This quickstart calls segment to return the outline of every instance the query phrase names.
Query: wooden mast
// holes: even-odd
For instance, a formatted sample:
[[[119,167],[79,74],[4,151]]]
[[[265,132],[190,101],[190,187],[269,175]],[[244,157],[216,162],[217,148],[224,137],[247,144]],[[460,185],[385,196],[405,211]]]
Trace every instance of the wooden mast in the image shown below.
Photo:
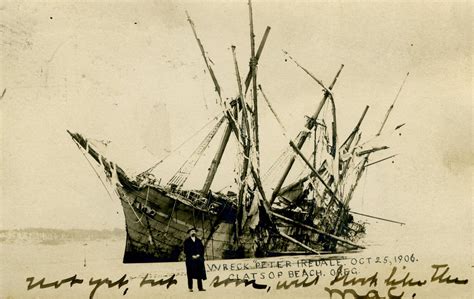
[[[346,150],[349,150],[356,135],[360,128],[360,126],[369,108],[367,104],[359,120],[354,128],[348,137],[339,150],[343,148]],[[350,158],[346,161],[340,174],[335,189],[336,194],[337,194],[341,181],[343,180],[346,174],[349,167],[349,164],[352,159],[352,155],[354,155],[355,147],[351,150],[351,154]],[[336,201],[332,198],[326,207],[329,212]],[[341,198],[342,202],[345,204],[346,202],[344,198]],[[326,214],[324,218],[323,223],[327,218],[328,214]],[[346,207],[347,205],[342,205],[341,210]],[[360,134],[358,135],[359,139],[360,139]],[[346,199],[350,198],[349,195]],[[357,139],[356,143],[359,141]],[[335,224],[338,225],[338,223]]]
[[[253,110],[253,124],[254,138],[257,167],[257,173],[259,170],[260,163],[259,150],[259,139],[258,118],[258,114],[257,91],[257,62],[255,54],[255,37],[253,24],[253,20],[252,5],[251,0],[248,1],[249,9],[250,33],[251,54],[250,63],[250,67],[252,74]]]
[[[243,208],[243,201],[244,193],[246,188],[246,184],[245,179],[246,179],[249,166],[250,162],[249,160],[251,144],[250,131],[250,126],[248,120],[248,116],[242,89],[241,80],[238,65],[235,52],[235,46],[231,46],[232,51],[239,94],[239,97],[242,109],[241,139],[242,146],[244,151],[243,156],[244,156],[243,165],[242,171],[240,177],[240,183],[238,196],[237,200],[237,204],[238,208],[236,220],[236,236],[237,244],[239,239],[242,222]]]
[[[326,91],[324,94],[322,99],[314,114],[308,121],[305,126],[307,130],[301,131],[298,135],[296,139],[296,148],[301,149],[305,142],[308,136],[310,131],[315,126],[315,122],[328,98],[331,95]],[[270,204],[272,204],[275,199],[279,193],[279,192],[295,161],[295,157],[293,156],[288,163],[284,171],[273,192],[271,197]],[[341,65],[341,66],[328,89],[332,90],[344,66],[345,65]]]
[[[219,166],[228,142],[232,130],[230,122],[232,121],[228,116],[228,122],[227,122],[223,137],[216,153],[210,165],[208,174],[205,181],[203,188],[201,190],[202,194],[206,194],[208,193],[216,173]],[[266,42],[268,35],[270,31],[271,27],[267,26],[264,34],[258,48],[256,55],[256,61],[258,61],[260,57]],[[245,91],[246,93],[251,83],[252,77],[252,69],[250,69],[247,75],[245,82]],[[236,118],[238,111],[238,106],[240,106],[235,104],[233,113],[234,113],[234,118]],[[239,95],[235,101],[231,102],[231,106],[236,103],[240,95]]]
[[[258,63],[264,46],[269,33],[271,28],[270,26],[267,26],[261,41],[255,57],[256,58],[256,62]],[[247,75],[245,82],[245,91],[244,95],[246,94],[250,85],[250,81],[252,80],[253,76],[252,70],[250,69]]]
[[[208,174],[205,181],[203,188],[201,189],[201,193],[205,195],[208,193],[216,173],[221,161],[223,154],[225,150],[230,137],[231,131],[231,127],[229,123],[227,123],[225,129],[221,142],[217,151],[210,165]],[[236,118],[238,111],[237,105],[234,100],[231,104],[233,108],[233,113]]]
[[[332,141],[331,152],[330,154],[333,158],[332,170],[333,180],[336,186],[337,186],[339,181],[338,172],[339,174],[339,154],[337,144],[337,129],[336,112],[336,108],[333,96],[330,96],[331,109],[332,113]],[[336,191],[337,191],[337,187],[336,187]]]
[[[196,40],[201,53],[212,80],[214,84],[215,90],[217,93],[219,97],[221,104],[222,102],[221,89],[213,70],[209,63],[208,58],[206,54],[203,46],[198,36],[195,28],[194,23],[191,19],[187,11],[186,10],[187,19],[192,29],[194,36]]]
[[[404,85],[408,76],[409,76],[409,72],[408,72],[405,77],[401,85],[393,102],[386,113],[386,114],[379,130],[376,136],[378,136],[380,135],[389,116],[393,108]]]
[[[347,138],[343,143],[340,148],[340,149],[349,150],[350,147],[356,135],[360,128],[360,126],[369,108],[369,107],[367,104],[358,122],[352,131]]]
[[[348,151],[349,150],[356,135],[360,128],[360,126],[369,108],[367,104],[358,122],[351,133],[341,147],[341,149]],[[351,160],[354,153],[355,148],[354,148],[349,159],[345,164],[342,170],[340,177],[341,181],[343,179],[348,169],[350,160]]]

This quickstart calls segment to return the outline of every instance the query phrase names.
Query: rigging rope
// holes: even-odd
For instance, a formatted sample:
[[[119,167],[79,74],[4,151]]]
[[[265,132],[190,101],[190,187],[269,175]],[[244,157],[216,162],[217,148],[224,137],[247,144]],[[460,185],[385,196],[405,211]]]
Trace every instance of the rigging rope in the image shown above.
[[[108,189],[106,185],[103,181],[101,177],[95,168],[87,157],[84,152],[81,148],[77,141],[73,139],[76,145],[87,161],[99,179],[103,186],[106,190],[109,197],[113,202],[114,200]]]
[[[287,164],[291,157],[291,153],[292,151],[289,145],[275,161],[265,173],[263,176],[263,180],[267,182],[271,182],[274,180],[281,170],[283,166]]]
[[[167,155],[154,164],[149,168],[138,175],[142,175],[147,174],[154,170],[157,166],[163,162],[169,157],[177,151],[183,146],[196,136],[202,131],[210,124],[214,121],[218,119],[219,113],[210,120],[203,126],[197,131],[195,132],[186,139],[179,145],[175,148]]]
[[[144,227],[146,226],[142,223],[141,218],[139,218],[135,211],[135,210],[129,200],[128,197],[124,196],[131,209],[135,216],[138,219],[137,223],[138,222]]]
[[[114,200],[108,189],[106,185],[103,181],[101,177],[93,165],[87,157],[84,152],[79,145],[75,139],[74,141],[78,147],[78,148],[85,158],[95,173],[101,182],[103,186],[106,190],[109,197],[113,202]],[[140,224],[145,227],[143,223],[141,221],[141,217],[138,217],[138,216],[135,211],[135,210],[132,205],[128,199],[129,198],[125,196],[125,198],[135,216]],[[120,199],[120,196],[117,191],[116,189],[115,192]]]
[[[365,191],[367,179],[367,176],[368,170],[366,170],[364,175],[364,179],[362,195],[361,199],[362,203],[362,209],[364,209],[364,205]]]
[[[173,215],[174,211],[176,206],[177,200],[175,199],[172,210],[170,214],[170,219],[168,221],[167,228],[166,226],[165,233],[168,233],[169,228]]]
[[[193,169],[209,144],[226,118],[224,115],[218,122],[199,145],[187,160],[183,164],[178,170],[173,177],[169,180],[168,185],[176,185],[178,189],[184,184],[188,177],[190,173]]]
[[[287,131],[283,123],[279,117],[278,116],[276,112],[273,108],[265,94],[261,86],[259,84],[259,88],[262,95],[267,105],[280,126],[283,135],[286,139],[291,140],[287,135]],[[302,169],[297,177],[301,177],[305,170],[306,170],[306,166],[300,159],[296,159],[296,153],[290,148],[292,147],[288,147],[287,151],[289,152],[289,158],[288,160],[294,157],[295,157],[296,162],[297,160],[300,166],[302,166]],[[311,134],[311,131],[308,133]]]
[[[147,185],[147,192],[146,197],[145,206],[147,206],[149,194],[150,187],[151,186]],[[136,223],[140,222],[141,224],[141,220],[144,214],[143,212],[139,219],[137,219],[137,221],[134,222]]]

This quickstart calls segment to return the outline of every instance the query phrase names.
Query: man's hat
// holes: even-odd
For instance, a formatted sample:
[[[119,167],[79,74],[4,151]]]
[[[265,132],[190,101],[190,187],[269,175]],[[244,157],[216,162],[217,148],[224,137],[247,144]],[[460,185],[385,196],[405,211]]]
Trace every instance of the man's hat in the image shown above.
[[[194,230],[195,231],[197,231],[195,227],[191,227],[193,228],[188,229],[187,233],[189,233]]]

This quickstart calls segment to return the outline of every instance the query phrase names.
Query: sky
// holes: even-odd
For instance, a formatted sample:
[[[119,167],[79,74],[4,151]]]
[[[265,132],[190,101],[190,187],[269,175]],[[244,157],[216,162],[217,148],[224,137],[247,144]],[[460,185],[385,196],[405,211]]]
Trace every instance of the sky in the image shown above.
[[[65,1],[60,3],[3,2],[0,6],[2,39],[0,91],[7,90],[0,100],[1,120],[1,191],[0,228],[21,228],[30,227],[106,229],[125,226],[119,202],[111,199],[84,158],[66,133],[66,129],[83,133],[87,137],[111,141],[112,157],[133,173],[146,169],[188,139],[189,143],[156,169],[155,174],[164,179],[173,174],[206,134],[206,130],[195,132],[222,112],[184,11],[189,12],[214,68],[225,98],[231,98],[238,94],[230,46],[235,44],[241,75],[247,72],[250,49],[247,4],[243,2],[112,2],[78,3]],[[400,133],[387,136],[391,153],[399,154],[396,158],[370,168],[353,201],[354,210],[408,223],[397,235],[408,242],[419,242],[419,233],[455,242],[453,231],[459,232],[462,242],[456,247],[461,253],[472,247],[472,8],[468,2],[414,2],[408,3],[374,2],[255,1],[253,7],[256,39],[258,43],[267,25],[272,28],[259,63],[258,79],[290,135],[295,137],[304,124],[306,114],[311,116],[322,96],[321,88],[290,61],[285,61],[283,49],[328,85],[342,63],[345,67],[334,89],[340,142],[350,132],[366,105],[371,106],[362,127],[366,140],[376,133],[406,74],[410,74],[386,125],[388,130],[406,122]],[[266,170],[286,147],[287,142],[269,109],[260,101],[262,169]],[[232,182],[235,150],[230,145],[212,188],[219,190]],[[196,168],[206,170],[216,145],[215,141]],[[191,187],[202,185],[202,176],[198,172],[188,180]]]

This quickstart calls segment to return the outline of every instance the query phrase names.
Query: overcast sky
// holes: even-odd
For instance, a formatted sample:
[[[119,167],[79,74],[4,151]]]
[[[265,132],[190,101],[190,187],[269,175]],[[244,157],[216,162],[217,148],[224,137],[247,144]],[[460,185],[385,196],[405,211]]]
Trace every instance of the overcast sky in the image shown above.
[[[2,71],[0,91],[7,90],[0,101],[2,140],[1,186],[2,190],[0,227],[106,228],[125,227],[120,204],[110,199],[93,172],[64,130],[70,129],[95,138],[111,140],[117,158],[128,167],[141,171],[163,157],[165,151],[150,153],[151,147],[175,148],[221,111],[185,14],[187,9],[210,57],[225,98],[236,96],[237,90],[230,46],[236,44],[241,74],[247,73],[250,47],[247,4],[238,2],[158,2],[139,3],[51,3],[3,2],[0,8],[2,40]],[[387,130],[406,122],[401,135],[392,135],[391,153],[398,153],[397,158],[370,168],[363,186],[352,202],[355,210],[408,222],[409,240],[422,233],[451,240],[453,228],[461,234],[461,248],[471,244],[472,220],[472,72],[472,18],[470,5],[460,3],[444,3],[292,2],[254,2],[255,31],[258,43],[267,25],[273,27],[259,63],[258,79],[289,132],[294,137],[304,124],[304,115],[311,115],[321,97],[321,88],[291,62],[285,60],[282,49],[287,51],[325,83],[329,83],[342,63],[345,67],[334,90],[340,139],[345,138],[367,104],[371,106],[363,126],[365,139],[375,134],[407,71],[410,75],[387,124]],[[286,146],[279,127],[262,100],[261,105],[262,168],[266,169]],[[220,189],[232,182],[234,161],[231,147],[213,188]],[[166,177],[178,168],[202,136],[190,140],[188,149],[176,155],[157,174]],[[213,154],[212,150],[203,158],[202,167],[206,168]],[[199,188],[203,178],[200,173],[191,179]]]

